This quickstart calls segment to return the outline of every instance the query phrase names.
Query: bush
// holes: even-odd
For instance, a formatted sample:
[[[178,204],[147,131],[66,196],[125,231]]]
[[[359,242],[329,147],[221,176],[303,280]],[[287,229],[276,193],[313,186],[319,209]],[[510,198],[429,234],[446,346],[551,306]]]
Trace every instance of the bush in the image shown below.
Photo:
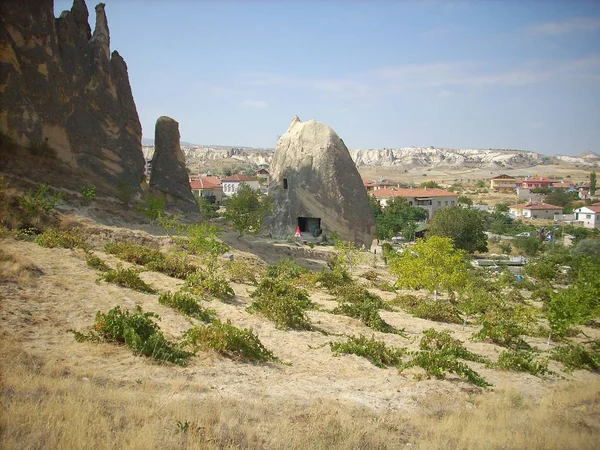
[[[393,303],[402,307],[411,314],[417,317],[438,322],[451,323],[463,323],[457,308],[449,302],[441,300],[430,300],[420,299],[411,295],[397,296]]]
[[[184,345],[191,347],[195,351],[202,350],[206,351],[211,350],[231,359],[238,360],[261,361],[278,361],[274,354],[263,346],[258,337],[251,329],[243,329],[233,326],[229,320],[225,323],[216,320],[215,322],[207,326],[197,326],[189,330],[184,333]]]
[[[165,256],[161,254],[161,256],[148,262],[145,266],[148,270],[160,272],[172,277],[185,280],[190,275],[196,272],[198,268],[190,263],[188,255],[184,252],[172,251]]]
[[[386,309],[390,309],[380,298],[371,294],[364,290],[366,293],[362,297],[342,296],[338,298],[338,306],[332,310],[332,313],[344,315],[355,318],[360,319],[366,326],[378,331],[386,333],[393,333],[405,336],[404,329],[399,330],[384,321],[378,313],[383,303]]]
[[[405,350],[401,348],[387,347],[383,341],[378,341],[372,336],[370,340],[363,335],[357,337],[352,336],[345,342],[330,342],[329,344],[335,356],[342,354],[354,354],[368,360],[376,366],[382,368],[399,365]]]
[[[142,203],[138,205],[137,210],[150,219],[154,221],[165,214],[165,210],[166,200],[164,195],[155,196],[149,193],[143,197]]]
[[[562,346],[556,347],[552,350],[550,358],[562,363],[565,371],[570,372],[579,369],[584,369],[592,371],[596,371],[600,370],[600,353],[598,348],[595,349],[591,346],[587,346],[576,344],[567,344]]]
[[[360,275],[364,278],[370,281],[377,281],[379,275],[376,271],[372,270],[370,270]]]
[[[287,281],[265,277],[257,288],[250,296],[255,299],[247,311],[252,313],[256,312],[266,317],[274,322],[277,328],[284,329],[311,329],[310,321],[306,313],[306,310],[315,306],[309,299],[306,291],[293,286]]]
[[[536,353],[530,350],[512,350],[503,351],[498,358],[497,366],[503,369],[513,371],[526,372],[536,376],[548,373],[548,364],[547,360],[538,360],[536,357]]]
[[[296,263],[294,260],[286,258],[282,260],[275,265],[268,266],[267,271],[267,276],[271,278],[276,278],[282,280],[291,280],[299,278],[303,274],[310,272],[306,268]]]
[[[200,296],[207,294],[219,299],[226,301],[235,298],[235,293],[226,279],[215,274],[202,270],[198,270],[187,277],[183,287],[183,289]]]
[[[209,254],[215,257],[229,251],[230,247],[217,239],[221,231],[218,227],[204,223],[197,224],[187,227],[188,240],[185,246],[186,249],[195,254]]]
[[[190,316],[207,323],[214,322],[216,313],[214,310],[202,307],[194,296],[186,292],[179,291],[174,294],[167,292],[160,295],[158,300],[160,304],[171,307],[179,311],[188,316]]]
[[[531,350],[530,345],[522,339],[521,335],[526,335],[537,326],[537,309],[526,305],[513,305],[505,303],[499,303],[494,305],[490,308],[479,318],[479,322],[482,326],[481,330],[473,335],[471,339],[478,340],[488,340],[498,345],[514,349],[525,350]]]
[[[143,266],[152,262],[159,263],[164,259],[164,255],[158,250],[150,248],[150,247],[132,242],[110,242],[105,245],[105,252],[116,256],[125,261]]]
[[[32,190],[30,190],[22,196],[17,197],[20,204],[29,218],[37,217],[45,215],[56,215],[55,207],[58,205],[62,198],[62,193],[58,193],[50,194],[48,185],[43,184],[34,194]]]
[[[332,271],[328,272],[324,270],[318,273],[316,280],[322,287],[331,291],[336,289],[353,283],[354,281],[348,271],[344,269],[338,267],[337,269]]]
[[[197,200],[198,207],[202,218],[207,219],[211,219],[219,217],[218,210],[219,206],[214,200],[214,196],[210,199],[205,197],[198,197]]]
[[[86,262],[89,267],[93,268],[102,272],[107,272],[111,270],[111,268],[100,258],[88,251],[87,253],[86,251]]]
[[[95,186],[83,186],[81,190],[82,197],[84,200],[84,204],[88,204],[93,201],[96,197],[96,190]]]
[[[139,277],[139,271],[133,268],[123,269],[119,263],[116,269],[112,269],[102,274],[99,278],[102,280],[145,293],[152,294],[156,293],[156,291]]]
[[[259,277],[264,276],[264,269],[251,261],[237,259],[233,261],[229,261],[224,265],[229,275],[230,280],[236,282],[257,285]]]
[[[43,233],[37,236],[34,241],[36,243],[43,247],[50,248],[86,248],[87,244],[81,235],[76,230],[62,231],[52,227],[46,229]]]
[[[72,330],[78,342],[89,341],[101,341],[125,344],[137,353],[150,357],[156,360],[170,362],[180,365],[185,365],[192,353],[181,350],[173,343],[166,339],[153,319],[161,320],[159,316],[152,312],[145,312],[138,306],[133,314],[128,311],[122,311],[118,306],[105,313],[97,312],[93,331],[85,334]]]
[[[462,342],[452,337],[450,331],[437,331],[432,328],[423,332],[424,336],[421,338],[420,347],[421,350],[430,351],[442,351],[452,355],[456,358],[482,363],[490,365],[491,361],[485,357],[471,352],[465,348]]]

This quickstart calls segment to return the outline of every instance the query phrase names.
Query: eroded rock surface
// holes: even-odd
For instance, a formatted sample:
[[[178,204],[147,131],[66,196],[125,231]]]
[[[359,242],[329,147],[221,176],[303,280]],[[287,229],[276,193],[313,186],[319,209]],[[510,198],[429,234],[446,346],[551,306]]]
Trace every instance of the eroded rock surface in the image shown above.
[[[199,215],[198,207],[190,186],[184,158],[180,145],[179,123],[170,117],[162,116],[157,120],[155,130],[155,149],[152,161],[152,166],[150,178],[150,187],[153,192],[165,195],[169,206],[178,208],[187,213],[195,213]]]
[[[342,239],[370,247],[374,234],[375,224],[367,195],[360,176],[345,144],[335,132],[326,124],[313,120],[303,123],[296,116],[287,131],[278,141],[270,168],[273,181],[268,191],[274,198],[275,212],[269,225],[274,236],[290,236],[299,226],[303,233],[318,235],[320,228],[324,233],[337,232]]]
[[[116,51],[110,53],[110,35],[103,3],[95,7],[96,21],[93,34],[88,23],[88,9],[84,0],[75,0],[71,9],[54,18],[53,0],[3,0],[0,4],[0,130],[24,146],[43,142],[55,150],[59,159],[71,166],[107,181],[106,186],[115,188],[126,183],[135,191],[139,191],[145,164],[141,148],[142,130],[131,90],[126,63]]]

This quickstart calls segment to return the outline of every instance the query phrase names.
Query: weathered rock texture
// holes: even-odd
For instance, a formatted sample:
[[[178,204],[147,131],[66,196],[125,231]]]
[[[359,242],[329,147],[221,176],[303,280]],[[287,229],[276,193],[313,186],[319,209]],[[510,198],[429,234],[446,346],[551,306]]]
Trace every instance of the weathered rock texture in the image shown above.
[[[115,51],[110,54],[110,40],[104,4],[96,5],[96,22],[93,34],[88,23],[88,10],[84,0],[74,0],[71,11],[64,11],[58,19],[54,17],[53,0],[3,0],[0,4],[0,130],[24,146],[45,142],[56,150],[58,158],[72,167],[105,180],[116,189],[119,183],[127,183],[135,190],[139,190],[145,163],[141,148],[141,127],[129,82],[127,67],[122,57]]]
[[[163,116],[157,120],[155,130],[155,149],[152,161],[150,180],[150,187],[153,192],[165,195],[169,205],[180,209],[188,213],[199,213],[196,201],[190,187],[188,173],[186,169],[185,160],[180,145],[179,123],[171,118]]]
[[[375,225],[367,194],[360,176],[345,144],[335,132],[326,124],[313,120],[303,123],[296,116],[287,131],[278,141],[270,168],[272,181],[269,192],[274,198],[275,212],[270,223],[271,231],[275,236],[290,236],[299,225],[298,218],[320,218],[320,226],[324,233],[336,231],[342,239],[370,247],[373,237]]]

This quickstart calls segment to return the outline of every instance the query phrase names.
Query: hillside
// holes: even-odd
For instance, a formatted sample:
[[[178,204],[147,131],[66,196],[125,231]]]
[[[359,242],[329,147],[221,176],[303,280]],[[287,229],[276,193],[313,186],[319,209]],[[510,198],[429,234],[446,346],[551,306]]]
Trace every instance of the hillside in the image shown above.
[[[478,169],[499,172],[509,170],[516,170],[545,165],[562,164],[569,166],[581,166],[591,168],[600,166],[600,158],[593,153],[577,156],[558,156],[552,157],[528,151],[493,149],[456,149],[421,147],[411,147],[392,149],[351,149],[350,154],[358,168],[373,167],[406,170],[459,170]],[[257,149],[234,147],[182,145],[187,166],[195,172],[218,169],[221,165],[226,166],[256,168],[269,165],[273,154],[272,149]],[[153,146],[143,146],[145,157],[151,158]]]
[[[136,355],[125,345],[76,341],[70,330],[90,333],[97,313],[119,307],[133,312],[138,305],[145,311],[154,311],[162,318],[157,323],[168,339],[180,341],[183,332],[202,323],[158,302],[160,292],[176,292],[185,281],[120,260],[105,249],[107,243],[131,241],[167,252],[176,246],[163,230],[132,211],[122,211],[112,199],[98,198],[87,206],[73,193],[60,208],[60,227],[85,239],[72,249],[42,247],[24,235],[2,232],[0,257],[2,400],[1,438],[7,448],[35,448],[43,441],[46,448],[85,448],[93,441],[96,448],[185,448],[449,448],[476,448],[591,449],[597,444],[600,386],[598,374],[583,370],[568,373],[560,363],[549,360],[550,373],[534,375],[489,367],[479,361],[466,363],[492,386],[482,389],[455,372],[428,378],[421,368],[378,367],[360,356],[333,353],[329,344],[364,334],[406,352],[417,351],[425,329],[447,330],[470,351],[495,362],[505,349],[491,342],[470,339],[479,328],[478,323],[447,323],[419,318],[393,302],[397,295],[413,294],[423,302],[430,296],[425,291],[384,291],[382,282],[395,281],[380,255],[367,254],[351,275],[355,283],[394,307],[378,311],[384,321],[407,335],[386,333],[369,328],[361,320],[331,312],[338,305],[337,294],[321,285],[303,284],[316,308],[305,311],[314,329],[282,330],[264,316],[248,311],[256,284],[231,271],[226,260],[219,259],[217,272],[233,287],[234,297],[224,302],[208,294],[198,297],[202,307],[213,309],[218,320],[253,330],[264,346],[277,357],[277,361],[255,363],[205,350],[198,351],[184,367]],[[266,267],[289,257],[315,273],[325,268],[333,247],[299,246],[262,237],[236,238],[238,234],[226,230],[222,237],[237,261],[264,280]],[[147,294],[100,280],[101,272],[87,265],[85,247],[111,267],[137,267],[143,280],[159,292]],[[528,344],[540,351],[539,361],[549,355],[544,337],[524,336]],[[207,256],[187,254],[187,261],[207,271]],[[587,337],[600,338],[599,329],[583,327]]]

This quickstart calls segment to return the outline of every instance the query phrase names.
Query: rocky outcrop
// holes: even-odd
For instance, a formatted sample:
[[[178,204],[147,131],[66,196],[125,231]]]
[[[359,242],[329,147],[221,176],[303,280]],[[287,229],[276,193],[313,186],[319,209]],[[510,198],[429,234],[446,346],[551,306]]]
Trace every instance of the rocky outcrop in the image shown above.
[[[52,0],[4,0],[0,5],[0,130],[25,147],[42,142],[56,151],[56,157],[78,171],[106,181],[107,188],[115,190],[124,183],[138,192],[143,176],[145,163],[141,149],[141,127],[129,82],[127,67],[122,57],[115,51],[110,54],[110,38],[104,3],[95,7],[96,19],[93,34],[88,23],[88,10],[84,0],[74,0],[71,11],[64,11],[57,20],[54,16]]]
[[[355,242],[359,246],[370,247],[375,229],[375,225],[367,194],[360,176],[344,142],[328,125],[313,120],[303,123],[296,116],[286,133],[278,140],[270,170],[272,181],[268,192],[273,196],[275,211],[269,224],[272,234],[276,236],[290,236],[299,226],[303,232],[318,235],[321,229],[323,233],[336,232],[344,240]]]
[[[155,130],[155,149],[151,165],[150,186],[152,192],[165,195],[168,205],[179,209],[187,213],[194,213],[199,214],[198,206],[190,187],[188,173],[186,169],[184,157],[180,145],[179,123],[171,118],[163,116],[157,120]]]

